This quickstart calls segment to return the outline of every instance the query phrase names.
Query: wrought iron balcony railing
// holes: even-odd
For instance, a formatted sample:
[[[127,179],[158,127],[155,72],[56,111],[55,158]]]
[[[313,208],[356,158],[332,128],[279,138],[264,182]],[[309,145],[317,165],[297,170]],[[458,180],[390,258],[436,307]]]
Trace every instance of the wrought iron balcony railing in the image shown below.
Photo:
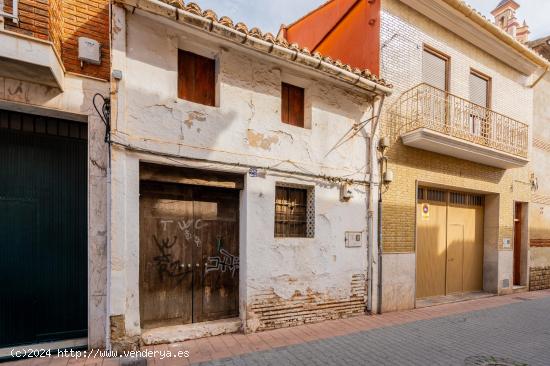
[[[456,138],[524,158],[528,156],[528,126],[521,122],[434,87],[427,84],[420,84],[415,87],[403,93],[395,103],[389,108],[389,127],[399,136],[418,129],[425,128]]]

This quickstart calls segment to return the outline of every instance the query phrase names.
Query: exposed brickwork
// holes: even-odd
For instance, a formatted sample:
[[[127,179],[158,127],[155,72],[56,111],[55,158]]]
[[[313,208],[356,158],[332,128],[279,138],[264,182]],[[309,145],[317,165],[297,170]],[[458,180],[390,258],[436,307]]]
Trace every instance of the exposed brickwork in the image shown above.
[[[63,17],[63,7],[62,0],[49,0],[49,19],[50,23],[49,32],[49,40],[53,43],[55,48],[59,55],[63,54],[62,53]]]
[[[6,18],[5,29],[51,42],[60,56],[67,71],[108,80],[110,69],[109,33],[109,0],[19,0],[19,23],[17,24]],[[78,40],[80,36],[91,38],[100,42],[102,46],[102,54],[101,65],[84,64],[82,68],[78,56]],[[5,12],[12,13],[12,0],[6,0],[4,6]]]
[[[46,40],[50,40],[49,33],[50,23],[49,16],[49,9],[48,0],[20,0],[18,5],[19,17],[19,22],[15,23],[10,19],[6,19],[4,27],[7,30]],[[4,11],[10,14],[13,14],[12,0],[4,0]]]
[[[388,168],[394,172],[394,180],[383,192],[383,226],[384,252],[411,252],[415,251],[416,195],[416,186],[418,182],[428,185],[443,185],[458,190],[473,190],[491,192],[498,196],[498,203],[494,213],[498,216],[498,226],[486,231],[486,240],[492,245],[502,247],[503,238],[513,238],[513,201],[530,202],[529,168],[504,170],[405,146],[400,139],[397,126],[391,126],[384,114],[383,127],[386,134],[392,137],[392,145],[388,152]],[[492,110],[531,125],[533,93],[520,83],[521,75],[492,56],[477,48],[399,1],[385,0],[382,4],[381,48],[381,76],[394,85],[395,91],[385,104],[387,110],[403,92],[422,82],[422,52],[424,43],[450,56],[450,92],[468,100],[470,96],[469,77],[471,69],[478,70],[492,77]]]
[[[541,290],[546,289],[550,289],[550,266],[545,267],[530,267],[530,278],[529,283],[530,291]]]
[[[82,73],[87,75],[104,79],[108,79],[110,71],[109,32],[109,2],[106,0],[61,0],[63,3],[63,20],[64,18],[62,56],[65,67],[69,72]],[[101,43],[102,61],[101,65],[95,65],[85,64],[82,69],[78,58],[78,37],[86,37],[94,39]]]
[[[351,286],[351,296],[346,299],[336,299],[312,293],[294,295],[291,299],[283,299],[271,291],[257,295],[254,302],[249,306],[248,317],[253,319],[253,323],[259,322],[259,325],[251,330],[260,330],[273,329],[317,322],[324,320],[343,318],[364,313],[365,309],[365,276],[361,274],[353,275]],[[250,328],[249,324],[246,328]]]

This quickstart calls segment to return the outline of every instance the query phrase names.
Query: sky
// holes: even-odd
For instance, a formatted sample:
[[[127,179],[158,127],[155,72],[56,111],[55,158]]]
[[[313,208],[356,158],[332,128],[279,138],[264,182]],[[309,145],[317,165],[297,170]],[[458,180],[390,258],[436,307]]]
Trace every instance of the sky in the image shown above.
[[[227,15],[235,22],[242,21],[251,28],[257,26],[264,32],[269,32],[276,34],[281,24],[288,24],[327,1],[325,0],[192,0],[199,4],[201,8],[214,10],[218,16]],[[531,31],[530,40],[550,35],[550,0],[516,0],[521,6],[517,15],[520,22],[526,19]],[[490,11],[494,9],[499,0],[465,0],[484,15],[491,19]]]

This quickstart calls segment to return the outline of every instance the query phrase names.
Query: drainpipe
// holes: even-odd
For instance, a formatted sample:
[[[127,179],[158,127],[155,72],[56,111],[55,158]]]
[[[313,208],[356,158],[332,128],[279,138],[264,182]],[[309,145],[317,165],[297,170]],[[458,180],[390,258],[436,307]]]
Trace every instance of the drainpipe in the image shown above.
[[[378,207],[378,216],[376,236],[379,239],[375,241],[374,216],[374,198],[376,194],[376,187],[380,188],[379,180],[376,180],[375,175],[377,171],[375,166],[378,161],[377,155],[378,137],[379,139],[378,129],[379,121],[385,96],[381,95],[379,102],[378,110],[371,125],[371,137],[369,147],[369,192],[367,214],[368,256],[368,269],[367,308],[367,312],[373,313],[372,304],[373,282],[374,264],[375,264],[373,252],[374,243],[377,242],[379,253],[380,251],[380,237],[381,207],[379,203]],[[381,295],[380,268],[380,252],[378,258],[378,312],[380,312]],[[380,189],[378,196],[380,200]]]
[[[382,198],[382,190],[379,188],[383,185],[379,183],[378,198],[378,217],[377,228],[378,242],[377,240],[378,248],[378,299],[378,304],[377,308],[378,310],[378,314],[382,313],[382,257],[382,245],[383,241],[382,232],[382,217],[383,213]],[[382,174],[383,170],[382,164],[385,162],[385,158],[380,158],[380,182],[384,179]]]

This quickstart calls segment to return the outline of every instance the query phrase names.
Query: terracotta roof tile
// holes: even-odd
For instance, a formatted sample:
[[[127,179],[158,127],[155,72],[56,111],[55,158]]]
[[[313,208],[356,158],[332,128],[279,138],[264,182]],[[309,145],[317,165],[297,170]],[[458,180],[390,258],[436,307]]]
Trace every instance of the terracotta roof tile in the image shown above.
[[[191,2],[186,4],[181,0],[161,0],[162,2],[193,14],[218,23],[242,33],[250,37],[256,38],[267,42],[275,44],[281,47],[296,51],[302,54],[316,58],[343,70],[350,72],[383,86],[391,88],[393,86],[382,79],[379,78],[368,70],[360,70],[344,63],[339,60],[334,60],[328,56],[324,56],[316,52],[312,54],[307,48],[303,48],[295,43],[289,44],[288,41],[281,36],[277,37],[270,33],[263,33],[259,28],[255,27],[249,30],[247,24],[240,22],[234,24],[233,20],[227,16],[218,17],[214,11],[209,9],[203,11],[198,4]]]

